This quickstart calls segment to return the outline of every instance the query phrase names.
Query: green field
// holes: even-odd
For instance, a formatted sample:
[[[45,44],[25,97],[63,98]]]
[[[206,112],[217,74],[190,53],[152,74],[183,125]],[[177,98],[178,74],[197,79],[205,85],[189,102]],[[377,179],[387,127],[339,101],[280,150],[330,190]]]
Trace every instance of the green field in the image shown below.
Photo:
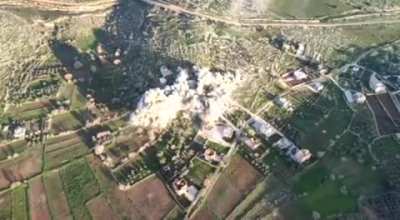
[[[85,107],[85,105],[87,101],[85,97],[83,96],[79,90],[79,88],[75,85],[74,84],[65,82],[62,86],[59,91],[59,96],[58,98],[70,100],[70,108],[73,110],[81,109],[81,108]]]
[[[63,184],[59,175],[59,171],[53,171],[45,174],[43,179],[46,190],[46,193],[50,212],[53,219],[68,219],[68,218],[72,219],[66,198],[66,196],[63,190]]]
[[[208,140],[205,145],[210,148],[214,150],[219,154],[226,154],[229,150],[230,148],[227,146],[222,145],[218,143],[211,141]]]
[[[0,200],[3,202],[0,202],[0,219],[4,220],[11,219],[13,205],[12,207],[12,196],[10,191],[7,191],[0,194]]]
[[[13,189],[11,195],[12,193],[12,219],[15,220],[25,220],[29,219],[28,208],[27,190],[27,186],[23,185]]]
[[[65,113],[59,114],[53,117],[51,123],[51,128],[52,132],[57,134],[58,133],[66,131],[79,129],[83,127],[85,125],[86,119],[85,114],[86,116],[86,112],[82,111],[72,111]]]
[[[16,120],[27,120],[38,119],[39,117],[43,117],[50,112],[51,108],[51,103],[47,100],[43,100],[41,101],[25,103],[24,103],[18,106],[14,106],[10,107],[8,111],[4,113]]]
[[[384,192],[383,177],[380,172],[370,169],[374,164],[368,155],[363,155],[363,162],[359,162],[357,154],[353,154],[348,152],[358,147],[353,144],[357,143],[357,137],[346,133],[334,146],[339,151],[343,151],[346,157],[338,155],[335,151],[326,155],[325,157],[299,173],[292,181],[292,191],[298,195],[304,195],[299,199],[288,207],[290,215],[299,215],[305,218],[310,217],[313,211],[317,211],[324,217],[331,215],[342,213],[351,213],[357,211],[357,202],[359,197]],[[345,192],[341,191],[345,188]]]
[[[97,180],[99,185],[102,192],[107,192],[113,188],[111,187],[115,187],[115,181],[112,175],[111,176],[111,171],[104,166],[102,165],[104,164],[99,163],[98,159],[93,155],[89,155],[88,158],[88,160],[95,176]]]
[[[191,162],[189,172],[186,177],[191,181],[197,185],[200,186],[202,186],[205,179],[212,174],[215,170],[215,168],[209,165],[209,164],[202,160],[197,158],[193,158]]]
[[[397,155],[400,155],[400,144],[396,137],[388,136],[390,137],[385,137],[378,140],[374,142],[372,146],[372,150],[373,152],[376,156],[378,160],[382,161],[389,160],[397,158]]]
[[[85,205],[85,203],[96,195],[99,191],[99,187],[96,179],[90,167],[85,159],[77,160],[61,169],[61,177],[68,202],[72,212],[74,219],[92,219],[89,212]]]
[[[295,18],[304,19],[309,18],[322,17],[336,15],[340,14],[346,11],[352,10],[352,8],[347,5],[345,5],[342,1],[338,0],[298,0],[294,1],[290,0],[272,0],[269,6],[269,10],[273,11],[282,16],[289,18]]]
[[[45,151],[44,162],[45,160],[45,169],[51,169],[59,166],[73,160],[74,159],[82,156],[88,153],[90,149],[88,145],[87,145],[85,141],[85,137],[81,137],[75,133],[74,134],[70,134],[62,136],[49,139],[46,144]]]
[[[0,161],[3,160],[7,159],[8,156],[11,156],[16,153],[20,154],[26,150],[27,146],[28,143],[24,140],[20,140],[18,141],[12,142],[3,147],[0,148]]]
[[[353,113],[347,106],[345,102],[341,91],[337,88],[330,84],[329,87],[329,96],[321,96],[313,106],[306,106],[297,110],[298,114],[296,114],[289,119],[288,123],[293,126],[297,133],[296,141],[302,147],[307,148],[313,151],[322,150],[330,145],[332,141],[333,141],[344,132],[349,125]]]

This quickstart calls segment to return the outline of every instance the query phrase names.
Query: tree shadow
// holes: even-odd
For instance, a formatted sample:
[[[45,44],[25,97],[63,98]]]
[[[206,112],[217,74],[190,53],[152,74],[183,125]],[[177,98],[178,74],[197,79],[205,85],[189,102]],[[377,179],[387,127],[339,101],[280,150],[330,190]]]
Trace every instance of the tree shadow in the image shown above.
[[[134,110],[138,101],[144,92],[151,88],[162,86],[160,82],[160,66],[165,65],[174,72],[178,66],[187,67],[192,66],[191,62],[165,55],[158,51],[153,50],[149,39],[150,31],[152,25],[157,25],[148,19],[151,7],[143,3],[124,0],[120,0],[107,17],[105,23],[101,28],[93,30],[94,42],[91,46],[92,50],[85,52],[67,42],[58,39],[52,40],[49,44],[58,61],[62,63],[73,76],[75,82],[83,96],[91,95],[96,101],[106,105],[111,110],[119,111],[128,110]],[[168,79],[167,84],[174,82],[174,77],[172,76]]]

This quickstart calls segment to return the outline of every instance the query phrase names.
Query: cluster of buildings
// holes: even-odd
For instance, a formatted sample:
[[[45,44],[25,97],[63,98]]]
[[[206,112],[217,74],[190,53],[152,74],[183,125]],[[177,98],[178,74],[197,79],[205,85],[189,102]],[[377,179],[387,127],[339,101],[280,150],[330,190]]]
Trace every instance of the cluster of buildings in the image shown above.
[[[113,166],[113,162],[111,158],[105,152],[105,146],[111,143],[113,139],[113,136],[111,132],[107,130],[106,131],[102,131],[98,132],[95,136],[92,136],[92,140],[95,145],[94,150],[94,154],[99,157],[101,161],[103,161],[104,164],[109,167]]]
[[[0,125],[1,131],[1,136],[2,136],[7,139],[33,139],[38,136],[47,129],[42,125],[46,125],[45,123],[41,123],[41,121],[39,120],[30,120],[32,121],[28,121],[22,122],[14,121],[8,124],[1,126]]]
[[[250,119],[249,124],[257,133],[259,135],[264,139],[272,144],[272,146],[277,147],[281,151],[285,153],[290,159],[299,164],[302,164],[311,159],[312,155],[310,151],[306,149],[301,149],[277,130],[270,124],[261,119],[257,118],[255,116]],[[250,149],[255,150],[254,146],[250,146],[246,144]]]

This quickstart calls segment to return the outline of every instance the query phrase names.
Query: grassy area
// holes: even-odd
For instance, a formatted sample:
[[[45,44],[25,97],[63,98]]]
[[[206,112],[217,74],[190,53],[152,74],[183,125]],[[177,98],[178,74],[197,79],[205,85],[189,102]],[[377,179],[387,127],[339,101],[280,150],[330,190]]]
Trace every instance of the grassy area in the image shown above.
[[[29,219],[28,208],[27,192],[27,188],[24,184],[15,188],[12,191],[12,219],[15,220],[25,220]]]
[[[0,204],[0,219],[11,219],[12,212],[12,201],[11,192],[9,191],[7,191],[0,194],[0,200],[2,201]]]
[[[363,155],[363,163],[356,158],[358,154],[346,153],[346,157],[338,155],[334,153],[329,153],[325,157],[305,170],[293,179],[293,185],[292,189],[296,194],[301,195],[306,194],[289,207],[290,213],[310,218],[312,211],[317,211],[324,217],[335,214],[353,212],[357,210],[357,199],[362,196],[379,193],[384,191],[383,176],[378,172],[370,168],[374,165],[368,155]],[[357,137],[346,133],[335,145],[339,151],[347,152],[358,147],[353,143],[357,143]]]
[[[70,108],[74,110],[84,108],[87,101],[85,97],[83,96],[79,90],[79,89],[75,84],[64,82],[62,85],[62,86],[59,91],[59,94],[58,98],[70,100]]]
[[[207,141],[206,146],[214,150],[219,154],[226,154],[229,150],[230,148],[226,146],[224,146],[218,143],[210,141]]]
[[[45,165],[45,169],[51,169],[59,166],[73,160],[74,159],[82,156],[88,153],[90,149],[87,142],[87,138],[77,133],[67,134],[69,135],[58,136],[53,138],[49,138],[46,143],[45,150],[45,155],[44,159]]]
[[[297,181],[295,183],[293,188],[294,192],[299,193],[309,192],[311,191],[318,186],[322,182],[329,177],[329,173],[327,169],[325,167],[317,165],[317,166],[312,167],[304,173],[299,176]]]
[[[83,160],[78,160],[68,165],[61,170],[61,177],[67,197],[67,199],[73,215],[75,219],[92,219],[89,212],[85,205],[85,203],[96,195],[99,191],[99,187],[95,177],[91,169],[85,159],[81,159]]]
[[[20,140],[18,141],[12,142],[0,148],[0,161],[3,160],[7,159],[8,156],[11,156],[16,153],[20,154],[26,150],[27,146],[28,143],[24,140]]]
[[[298,110],[299,113],[293,116],[289,119],[289,123],[294,127],[297,132],[296,142],[301,146],[313,150],[311,151],[322,150],[328,146],[348,127],[352,116],[352,111],[347,106],[342,96],[342,92],[337,88],[330,85],[329,96],[322,96],[314,105],[305,107]],[[333,109],[332,106],[336,106]]]
[[[199,186],[202,186],[205,179],[215,171],[215,168],[211,166],[205,162],[197,158],[195,158],[191,161],[189,173],[187,174],[187,178],[194,183]]]
[[[94,155],[89,155],[88,158],[88,160],[99,185],[102,192],[107,192],[112,189],[115,185],[114,183],[115,183],[110,171],[110,170],[103,166]]]
[[[382,138],[376,141],[372,146],[372,150],[373,152],[379,160],[388,160],[396,158],[396,155],[400,155],[400,144],[398,140],[397,141],[395,137],[390,136],[388,137]]]
[[[86,120],[85,116],[86,112],[84,111],[73,111],[64,113],[54,116],[51,120],[51,128],[52,132],[57,133],[58,133],[71,130],[75,130],[81,128],[85,125]]]
[[[85,143],[81,142],[55,151],[47,152],[45,154],[45,169],[50,169],[61,166],[61,165],[73,160],[74,159],[82,156],[88,153],[89,149]]]
[[[353,196],[349,195],[345,195],[341,194],[340,189],[341,185],[336,182],[331,181],[327,181],[315,189],[307,196],[298,201],[299,205],[310,213],[314,210],[318,212],[323,216],[326,217],[333,214],[340,213],[352,212],[352,211],[356,210],[357,204],[357,198]]]
[[[76,39],[76,46],[83,51],[85,51],[89,49],[95,49],[95,48],[97,44],[98,43],[94,32],[92,31],[87,31],[89,32],[81,33]]]
[[[14,106],[9,108],[9,109],[5,114],[17,120],[27,120],[38,119],[39,117],[43,117],[50,112],[51,108],[51,103],[47,100],[43,100],[41,101],[31,102],[22,104],[18,106]]]
[[[289,18],[309,18],[330,16],[340,14],[344,12],[353,9],[339,0],[299,0],[295,1],[287,0],[273,0],[269,5],[269,10],[276,12],[280,15]]]

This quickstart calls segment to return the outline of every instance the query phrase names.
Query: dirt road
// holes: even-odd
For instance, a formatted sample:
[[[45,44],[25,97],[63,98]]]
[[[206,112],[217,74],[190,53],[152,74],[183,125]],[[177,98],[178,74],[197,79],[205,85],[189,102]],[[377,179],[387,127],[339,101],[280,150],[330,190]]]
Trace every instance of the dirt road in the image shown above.
[[[109,9],[117,3],[117,0],[101,0],[88,2],[84,2],[78,3],[58,1],[46,0],[5,0],[0,2],[0,7],[13,7],[32,8],[50,11],[55,11],[71,13],[89,13],[99,11],[103,11]]]
[[[318,20],[266,20],[262,19],[248,20],[240,20],[230,17],[226,17],[214,16],[190,10],[177,5],[171,4],[167,2],[159,0],[139,0],[148,4],[159,7],[179,13],[187,14],[218,22],[239,26],[253,26],[276,27],[316,27],[321,28],[326,27],[328,28],[352,26],[358,26],[380,24],[395,24],[400,23],[400,19],[388,19],[374,20],[368,21],[365,19],[361,21],[337,22],[323,23]]]
[[[270,20],[262,18],[254,19],[240,19],[229,17],[216,16],[203,13],[192,10],[160,0],[138,0],[140,1],[153,6],[163,8],[181,14],[186,14],[214,21],[237,26],[246,26],[283,27],[301,27],[330,28],[352,26],[357,26],[381,24],[395,24],[400,23],[400,19],[394,19],[382,18],[376,19],[377,13],[358,15],[356,16],[361,16],[365,19],[358,21],[346,21],[346,19],[353,18],[353,15],[340,17],[341,21],[333,20],[330,22],[322,22],[319,20],[312,19],[308,20]],[[52,0],[4,0],[0,2],[0,7],[28,7],[51,11],[57,11],[71,13],[77,13],[81,14],[88,13],[92,13],[111,9],[114,5],[118,4],[118,0],[101,0],[77,3]],[[383,13],[387,16],[394,14],[398,14],[400,10],[396,9],[394,10],[388,10]],[[375,18],[375,20],[368,19],[366,18]]]

